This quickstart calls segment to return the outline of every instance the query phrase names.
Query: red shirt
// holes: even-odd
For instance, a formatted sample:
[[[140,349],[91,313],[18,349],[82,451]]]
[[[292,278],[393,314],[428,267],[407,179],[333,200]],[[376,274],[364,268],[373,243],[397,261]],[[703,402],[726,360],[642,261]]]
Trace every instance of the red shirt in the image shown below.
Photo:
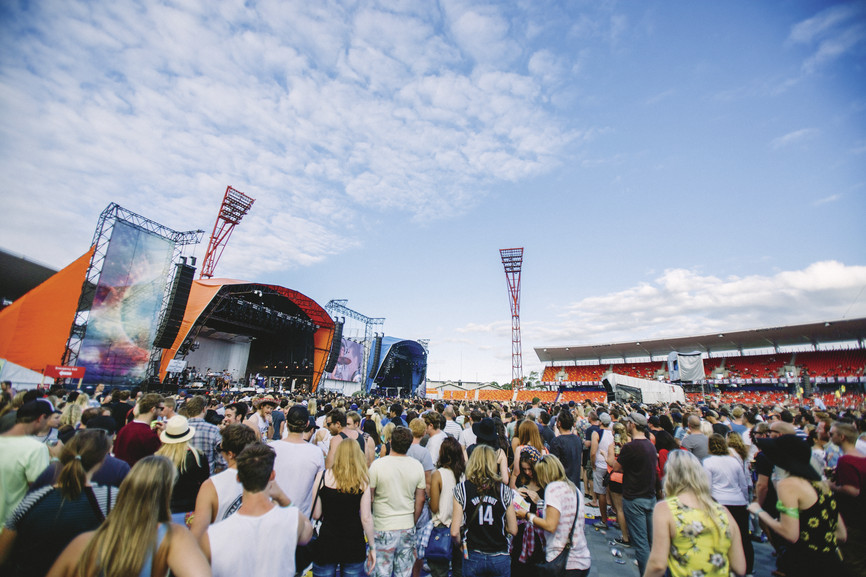
[[[118,431],[114,444],[114,452],[116,457],[128,463],[131,467],[142,458],[152,455],[160,448],[161,444],[158,434],[147,424],[137,421],[132,421]]]
[[[866,457],[857,457],[853,455],[843,455],[838,460],[836,470],[836,484],[853,486],[860,489],[860,495],[855,498],[840,492],[836,494],[840,512],[846,525],[858,527],[866,530]]]

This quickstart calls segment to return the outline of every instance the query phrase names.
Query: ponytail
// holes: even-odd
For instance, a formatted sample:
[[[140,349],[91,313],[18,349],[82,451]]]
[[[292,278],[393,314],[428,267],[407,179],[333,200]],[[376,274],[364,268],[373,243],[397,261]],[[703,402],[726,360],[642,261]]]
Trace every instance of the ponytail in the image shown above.
[[[63,497],[69,500],[77,500],[83,491],[87,481],[86,475],[88,471],[104,460],[110,449],[111,443],[105,432],[100,430],[83,430],[76,434],[63,448],[60,459],[62,466],[58,479],[59,488]]]

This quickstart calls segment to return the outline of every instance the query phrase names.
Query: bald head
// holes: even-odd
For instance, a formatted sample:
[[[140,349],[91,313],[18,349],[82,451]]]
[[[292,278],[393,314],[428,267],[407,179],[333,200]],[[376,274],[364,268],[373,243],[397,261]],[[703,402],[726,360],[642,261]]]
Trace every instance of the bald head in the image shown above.
[[[701,427],[701,419],[696,415],[690,415],[688,419],[688,425],[689,429],[699,432]]]
[[[794,426],[790,423],[785,422],[781,421],[774,421],[770,426],[770,431],[775,432],[781,435],[796,434],[796,430]]]

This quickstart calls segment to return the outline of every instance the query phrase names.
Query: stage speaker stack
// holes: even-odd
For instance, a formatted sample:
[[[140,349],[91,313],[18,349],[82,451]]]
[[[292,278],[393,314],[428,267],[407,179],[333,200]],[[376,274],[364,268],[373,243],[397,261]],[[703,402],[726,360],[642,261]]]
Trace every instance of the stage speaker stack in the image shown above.
[[[194,279],[196,268],[185,263],[178,263],[166,312],[156,334],[154,341],[154,347],[168,349],[173,345],[179,331],[190,293],[192,283]]]
[[[373,354],[370,372],[368,378],[372,379],[375,377],[379,364],[381,352],[382,340],[382,336],[378,335],[374,339],[373,343],[373,347],[372,354]]]
[[[343,321],[336,321],[332,342],[329,353],[328,361],[324,369],[324,373],[332,373],[336,367],[341,350],[342,335],[343,329]]]

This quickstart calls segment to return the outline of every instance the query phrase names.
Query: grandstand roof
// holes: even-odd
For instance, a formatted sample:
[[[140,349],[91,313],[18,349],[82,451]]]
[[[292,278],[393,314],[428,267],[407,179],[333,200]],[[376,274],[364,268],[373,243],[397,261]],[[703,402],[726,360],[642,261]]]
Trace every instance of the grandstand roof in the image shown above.
[[[866,342],[866,318],[861,318],[782,327],[766,328],[687,337],[680,337],[632,342],[562,347],[535,347],[535,352],[541,362],[597,361],[603,359],[654,357],[662,357],[673,351],[684,352],[700,351],[705,353],[803,345],[816,345],[850,341]]]

